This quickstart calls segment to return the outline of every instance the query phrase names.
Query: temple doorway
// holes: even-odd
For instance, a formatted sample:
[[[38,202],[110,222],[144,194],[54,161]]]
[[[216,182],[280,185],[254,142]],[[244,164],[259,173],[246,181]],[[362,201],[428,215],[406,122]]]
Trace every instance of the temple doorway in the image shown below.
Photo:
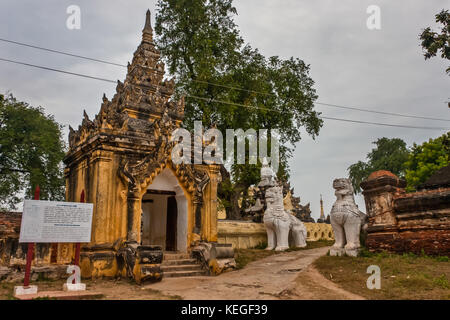
[[[176,201],[175,196],[170,196],[167,200],[167,211],[166,234],[166,251],[176,251],[177,245],[176,247],[177,231],[177,205]]]
[[[175,176],[169,168],[165,168],[153,181],[144,195],[142,201],[141,238],[142,245],[159,245],[166,251],[170,251],[187,252],[187,200],[182,189]]]

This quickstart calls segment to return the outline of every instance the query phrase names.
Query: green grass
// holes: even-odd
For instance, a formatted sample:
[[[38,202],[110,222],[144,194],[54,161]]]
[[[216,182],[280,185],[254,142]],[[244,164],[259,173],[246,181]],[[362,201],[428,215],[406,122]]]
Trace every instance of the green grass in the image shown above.
[[[363,250],[359,257],[349,257],[345,256],[341,257],[323,256],[315,261],[314,265],[323,276],[339,285],[346,290],[360,295],[369,299],[450,299],[450,287],[449,283],[450,275],[450,263],[448,257],[436,257],[423,254],[418,255],[410,253],[406,253],[401,255],[384,252],[374,253]],[[370,274],[366,273],[369,265],[376,265],[380,267],[381,273],[381,290],[369,290],[365,284]]]

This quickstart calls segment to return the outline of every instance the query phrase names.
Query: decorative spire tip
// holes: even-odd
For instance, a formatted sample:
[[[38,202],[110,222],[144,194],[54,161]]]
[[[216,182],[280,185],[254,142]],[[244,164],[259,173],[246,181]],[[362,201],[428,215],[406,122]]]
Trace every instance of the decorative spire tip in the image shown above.
[[[143,31],[143,40],[146,41],[152,42],[153,40],[152,38],[153,34],[153,30],[151,26],[151,14],[149,8],[146,13],[146,18],[145,25]]]
[[[143,31],[152,31],[151,22],[151,14],[149,8],[146,13],[146,18],[145,25]]]

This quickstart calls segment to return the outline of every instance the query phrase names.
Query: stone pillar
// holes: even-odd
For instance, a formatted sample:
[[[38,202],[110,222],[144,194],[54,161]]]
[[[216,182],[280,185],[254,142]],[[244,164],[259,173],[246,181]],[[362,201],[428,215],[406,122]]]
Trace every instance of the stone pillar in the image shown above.
[[[186,252],[188,244],[188,201],[181,186],[177,185],[174,188],[176,194],[175,198],[177,203],[177,251]]]
[[[203,203],[203,195],[194,194],[193,198],[194,210],[194,226],[193,233],[199,235],[199,237],[201,233],[202,217],[202,211],[204,211],[203,207],[202,209]]]
[[[218,204],[217,195],[218,184],[220,180],[220,166],[216,165],[210,165],[210,187],[209,189],[210,193],[209,198],[210,196],[210,201],[208,205],[209,206],[208,211],[209,222],[208,224],[209,228],[208,233],[208,241],[217,242],[218,240],[218,227],[217,222],[218,218],[217,209]]]
[[[365,199],[366,211],[368,218],[368,223],[366,245],[370,251],[389,250],[391,245],[395,242],[398,236],[398,229],[397,220],[394,211],[394,196],[399,193],[404,192],[404,188],[406,184],[405,180],[401,180],[395,175],[388,171],[381,170],[372,173],[365,181],[361,183],[361,187],[364,191],[362,193]]]
[[[141,214],[141,194],[138,189],[129,190],[127,197],[127,243],[140,243],[140,232],[141,224],[140,226]]]

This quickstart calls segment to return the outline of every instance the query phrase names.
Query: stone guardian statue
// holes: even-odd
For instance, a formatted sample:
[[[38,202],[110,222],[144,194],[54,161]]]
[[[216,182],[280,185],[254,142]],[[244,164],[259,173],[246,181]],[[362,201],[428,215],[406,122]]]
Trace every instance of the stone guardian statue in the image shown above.
[[[330,256],[342,256],[344,253],[349,256],[357,256],[360,249],[360,234],[361,228],[365,220],[365,214],[359,210],[355,202],[353,192],[353,188],[349,179],[343,178],[333,180],[333,186],[337,198],[331,209],[330,220],[335,236],[335,243],[330,251]]]
[[[265,225],[268,239],[268,245],[266,250],[270,250],[283,251],[289,248],[289,235],[291,232],[295,247],[305,247],[306,245],[307,231],[303,223],[293,215],[284,210],[282,186],[281,188],[275,180],[273,172],[264,159],[261,171],[261,181],[257,186],[265,189],[265,197],[266,209],[264,213],[263,221]]]

